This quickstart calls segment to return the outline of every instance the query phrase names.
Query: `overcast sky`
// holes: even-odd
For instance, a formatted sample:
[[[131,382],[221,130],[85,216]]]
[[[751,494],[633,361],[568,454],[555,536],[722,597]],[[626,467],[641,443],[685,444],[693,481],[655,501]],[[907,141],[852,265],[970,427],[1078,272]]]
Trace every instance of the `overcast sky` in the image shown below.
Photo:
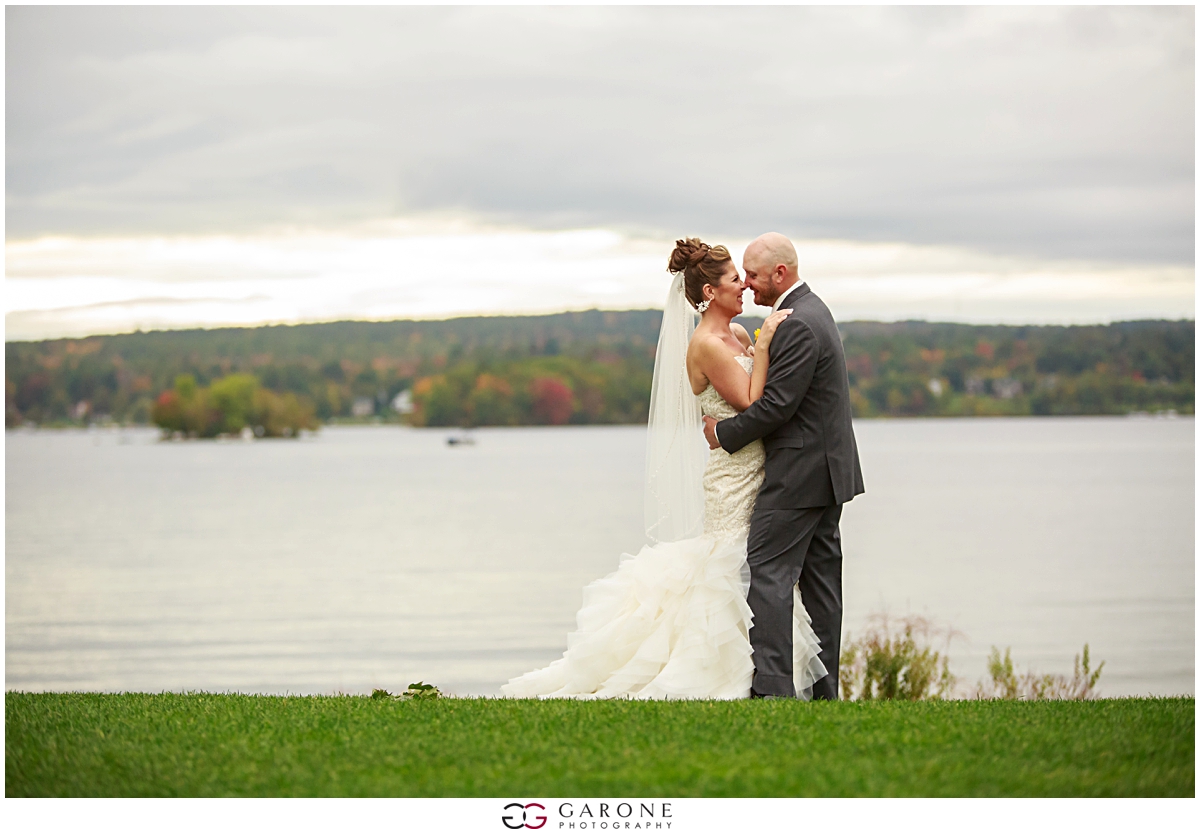
[[[961,266],[916,270],[961,281],[975,274],[1092,273],[1097,281],[1172,282],[1167,304],[1091,306],[1038,306],[1032,294],[1024,319],[1063,319],[1194,314],[1194,13],[1192,8],[854,9],[835,8],[184,8],[7,7],[6,12],[6,257],[8,338],[130,327],[114,310],[89,329],[46,323],[50,300],[34,297],[91,278],[141,283],[152,300],[154,283],[313,279],[313,267],[279,267],[280,234],[333,238],[374,244],[376,273],[386,240],[439,238],[442,250],[421,260],[422,275],[393,261],[398,298],[419,278],[452,279],[459,252],[486,268],[478,239],[494,232],[529,241],[528,261],[544,262],[544,249],[591,239],[567,257],[586,264],[598,238],[653,262],[655,296],[670,240],[686,233],[736,245],[770,228],[847,253],[844,263],[875,261],[859,276],[896,277],[878,253],[904,247],[909,263],[961,253]],[[168,236],[180,252],[236,236],[263,267],[213,265],[213,255],[148,271],[146,245]],[[538,310],[578,305],[535,280],[496,303],[463,302],[472,312]],[[342,317],[446,313],[390,302],[346,309]],[[637,292],[596,291],[611,307],[656,305]],[[192,316],[147,324],[216,324],[226,317],[197,305]],[[321,274],[356,279],[333,258]],[[275,309],[271,319],[312,318],[307,311]],[[46,236],[65,237],[46,259]],[[923,316],[953,317],[934,303]]]

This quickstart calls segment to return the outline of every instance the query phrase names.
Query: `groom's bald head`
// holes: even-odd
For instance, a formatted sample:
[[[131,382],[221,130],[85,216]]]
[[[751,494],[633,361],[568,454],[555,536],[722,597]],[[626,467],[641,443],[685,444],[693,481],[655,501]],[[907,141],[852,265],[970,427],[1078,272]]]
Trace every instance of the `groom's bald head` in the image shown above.
[[[778,265],[783,265],[792,276],[798,276],[798,261],[796,251],[792,242],[785,235],[775,232],[769,232],[758,237],[746,248],[745,258],[753,257],[757,263],[768,268]]]
[[[747,286],[754,291],[756,305],[771,306],[777,297],[798,281],[798,260],[794,244],[785,236],[775,231],[760,236],[748,245],[744,253],[743,262]]]

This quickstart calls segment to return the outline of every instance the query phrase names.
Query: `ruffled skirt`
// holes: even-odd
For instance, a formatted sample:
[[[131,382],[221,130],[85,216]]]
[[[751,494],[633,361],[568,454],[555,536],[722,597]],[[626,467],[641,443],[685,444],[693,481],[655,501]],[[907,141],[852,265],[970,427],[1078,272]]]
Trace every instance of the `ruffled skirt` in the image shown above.
[[[732,699],[749,697],[753,670],[749,634],[753,616],[746,601],[750,575],[746,560],[746,532],[729,536],[707,536],[644,547],[636,556],[624,555],[617,571],[585,587],[576,631],[568,636],[568,646],[561,660],[512,680],[500,689],[504,696],[551,698]],[[821,651],[798,593],[794,591],[793,632],[794,677],[798,697],[810,698],[812,684],[827,673],[817,654]]]

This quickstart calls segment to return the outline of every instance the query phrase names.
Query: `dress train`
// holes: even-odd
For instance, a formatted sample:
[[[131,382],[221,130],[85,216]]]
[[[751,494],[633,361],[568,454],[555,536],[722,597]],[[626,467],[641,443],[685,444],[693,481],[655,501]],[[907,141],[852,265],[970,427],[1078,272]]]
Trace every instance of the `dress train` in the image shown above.
[[[705,536],[643,547],[636,556],[624,555],[617,571],[584,587],[582,608],[577,615],[577,631],[568,635],[568,647],[562,658],[543,668],[522,675],[502,687],[504,696],[549,698],[734,699],[749,697],[753,668],[748,634],[753,618],[745,599],[750,579],[746,559],[746,533],[722,537]],[[793,626],[794,675],[798,697],[810,698],[812,684],[827,673],[819,658],[820,647],[797,591],[794,595]]]

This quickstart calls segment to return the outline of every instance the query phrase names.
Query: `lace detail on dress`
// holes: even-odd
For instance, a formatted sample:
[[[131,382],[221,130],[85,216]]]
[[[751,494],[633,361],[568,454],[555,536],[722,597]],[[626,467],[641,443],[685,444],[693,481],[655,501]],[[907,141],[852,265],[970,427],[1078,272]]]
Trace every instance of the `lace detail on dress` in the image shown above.
[[[705,503],[704,532],[716,536],[728,536],[747,530],[757,495],[763,479],[765,455],[763,443],[757,439],[732,455],[721,448],[711,450],[703,479]],[[709,384],[698,397],[703,413],[721,421],[739,413]],[[748,355],[740,355],[735,358],[748,373],[752,372],[753,358]]]

